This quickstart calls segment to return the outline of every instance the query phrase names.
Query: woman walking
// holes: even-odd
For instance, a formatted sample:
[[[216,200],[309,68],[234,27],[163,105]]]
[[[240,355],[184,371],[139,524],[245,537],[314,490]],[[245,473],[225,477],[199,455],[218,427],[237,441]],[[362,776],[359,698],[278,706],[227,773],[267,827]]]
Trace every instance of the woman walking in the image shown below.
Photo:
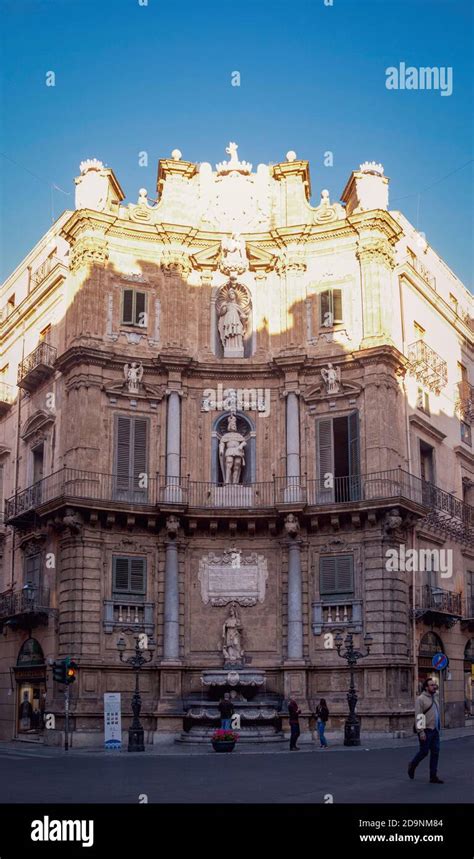
[[[329,747],[324,733],[326,724],[328,720],[329,716],[329,711],[326,702],[326,700],[322,698],[316,710],[317,724],[320,742],[320,747],[323,749]]]

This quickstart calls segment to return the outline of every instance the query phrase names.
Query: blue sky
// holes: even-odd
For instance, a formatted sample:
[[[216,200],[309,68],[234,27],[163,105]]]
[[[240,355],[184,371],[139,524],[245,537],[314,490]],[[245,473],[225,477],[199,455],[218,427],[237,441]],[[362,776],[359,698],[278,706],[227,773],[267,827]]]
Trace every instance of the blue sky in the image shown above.
[[[222,161],[229,139],[239,142],[239,156],[255,164],[281,161],[290,148],[310,162],[313,198],[316,203],[323,187],[337,200],[352,169],[365,160],[381,161],[390,180],[390,207],[401,209],[467,286],[472,286],[472,164],[463,167],[472,157],[472,0],[334,0],[330,7],[322,0],[226,0],[175,1],[151,0],[143,7],[138,0],[0,0],[3,15],[2,108],[2,159],[2,280],[18,263],[51,224],[51,218],[74,206],[74,179],[81,159],[95,156],[113,168],[129,200],[135,201],[142,185],[154,197],[158,159],[178,147],[187,161]],[[452,67],[454,90],[449,98],[438,91],[388,91],[385,86],[385,69],[404,61],[407,65]],[[138,152],[148,151],[149,167],[139,167]],[[231,87],[231,72],[240,71],[241,87]],[[46,87],[46,72],[55,71],[56,86]],[[323,155],[332,150],[334,167],[324,167]],[[52,183],[70,193],[52,191]]]

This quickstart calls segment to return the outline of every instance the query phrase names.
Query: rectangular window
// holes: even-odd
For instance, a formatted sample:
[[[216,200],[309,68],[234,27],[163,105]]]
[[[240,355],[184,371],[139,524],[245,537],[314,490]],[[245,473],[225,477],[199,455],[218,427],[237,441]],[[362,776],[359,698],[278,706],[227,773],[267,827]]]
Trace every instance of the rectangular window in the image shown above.
[[[24,558],[24,584],[28,585],[36,590],[40,589],[41,581],[41,556],[40,552]]]
[[[113,556],[113,593],[115,597],[122,594],[139,595],[146,595],[146,558],[142,558],[133,556]]]
[[[456,315],[458,315],[458,301],[456,297],[452,294],[450,292],[449,297],[449,302],[452,308]]]
[[[468,605],[467,606],[467,617],[472,618],[474,617],[474,571],[466,571],[466,592]]]
[[[148,494],[148,444],[149,424],[146,418],[132,418],[120,415],[116,416],[115,433],[114,470],[115,498],[118,499],[138,502],[147,500]]]
[[[428,415],[430,415],[429,394],[421,388],[418,388],[417,397],[417,408],[419,409]]]
[[[122,295],[122,324],[138,326],[145,328],[147,327],[146,298],[146,293],[132,289],[124,289]]]
[[[426,481],[430,483],[435,483],[434,452],[433,447],[420,439],[420,472],[422,480]]]
[[[52,324],[48,324],[45,328],[40,331],[40,335],[39,339],[41,343],[42,342],[50,343],[51,325]]]
[[[316,497],[313,503],[328,503],[358,500],[360,496],[359,412],[355,411],[348,415],[336,418],[319,418],[316,423],[317,467]]]
[[[8,298],[7,305],[7,314],[9,314],[14,310],[15,306],[15,294],[13,294]]]
[[[471,425],[463,421],[460,421],[461,441],[468,446],[472,446],[472,442]]]
[[[322,292],[320,296],[320,327],[332,327],[336,324],[343,322],[342,301],[342,291],[339,287]]]
[[[353,555],[336,555],[334,556],[324,556],[319,558],[319,580],[320,594],[322,599],[329,599],[333,597],[354,597]]]

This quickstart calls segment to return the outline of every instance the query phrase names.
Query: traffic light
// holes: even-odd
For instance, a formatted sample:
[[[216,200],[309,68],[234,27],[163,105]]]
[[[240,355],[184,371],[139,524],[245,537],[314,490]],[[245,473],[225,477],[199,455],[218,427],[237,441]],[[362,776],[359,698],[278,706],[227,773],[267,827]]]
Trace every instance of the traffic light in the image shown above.
[[[55,681],[62,684],[66,683],[66,660],[55,660],[53,664],[53,677]]]
[[[74,659],[67,657],[65,661],[65,681],[68,685],[74,683],[77,676],[78,666]]]

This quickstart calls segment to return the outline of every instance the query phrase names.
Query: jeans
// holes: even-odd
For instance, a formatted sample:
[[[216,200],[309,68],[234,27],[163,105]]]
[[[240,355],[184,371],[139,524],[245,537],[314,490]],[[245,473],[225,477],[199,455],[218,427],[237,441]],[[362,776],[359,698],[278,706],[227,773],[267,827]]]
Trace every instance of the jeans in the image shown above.
[[[418,752],[412,760],[410,765],[414,770],[421,761],[430,753],[430,778],[436,777],[437,773],[438,761],[440,749],[440,737],[438,729],[425,729],[425,734],[426,738],[424,742],[420,741],[420,748]]]
[[[300,735],[300,728],[298,723],[290,723],[290,749],[296,748],[296,744],[298,739]]]
[[[328,744],[324,734],[325,728],[325,724],[322,720],[318,720],[318,730],[320,742],[321,746],[328,746]]]
[[[230,730],[231,728],[231,718],[227,718],[229,719],[221,719],[221,729],[226,730]]]

